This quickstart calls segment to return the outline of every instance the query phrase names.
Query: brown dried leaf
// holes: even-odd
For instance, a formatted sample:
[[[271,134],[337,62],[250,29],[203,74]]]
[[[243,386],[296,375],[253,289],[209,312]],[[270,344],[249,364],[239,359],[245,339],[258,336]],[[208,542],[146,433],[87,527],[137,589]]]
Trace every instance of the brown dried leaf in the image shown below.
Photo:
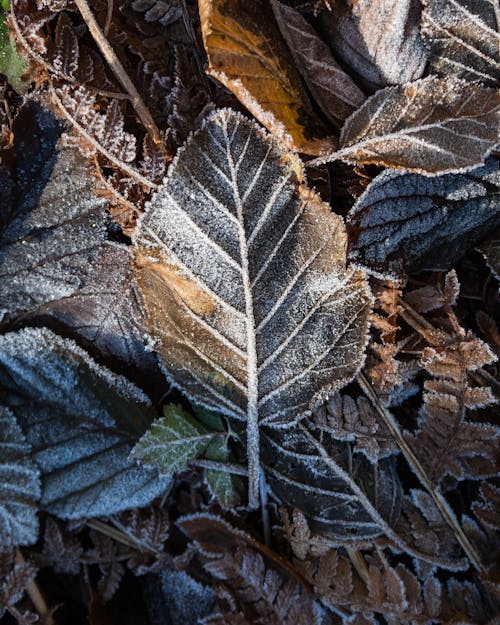
[[[430,71],[445,75],[453,75],[469,80],[478,80],[490,86],[498,86],[500,82],[500,36],[498,32],[500,15],[497,0],[472,1],[468,0],[424,0],[423,5],[421,32],[425,42],[430,50]]]
[[[290,149],[318,156],[330,152],[336,142],[328,135],[328,131],[321,121],[315,114],[301,82],[300,75],[289,57],[289,52],[276,24],[271,8],[267,0],[256,0],[250,3],[240,0],[200,0],[201,27],[209,61],[208,72],[236,95],[252,114]]]
[[[415,434],[407,434],[406,438],[426,469],[428,477],[437,485],[447,473],[458,479],[476,479],[495,474],[498,469],[498,428],[491,424],[466,421],[466,411],[496,402],[490,388],[473,386],[467,373],[497,360],[489,346],[469,332],[460,331],[450,341],[438,346],[425,348],[422,353],[422,366],[434,377],[424,383],[424,404],[421,410],[419,428]]]
[[[483,163],[500,138],[500,91],[484,87],[478,83],[469,83],[453,77],[438,78],[431,76],[409,84],[383,89],[367,100],[345,123],[340,136],[341,149],[325,158],[317,159],[316,164],[337,158],[355,163],[374,164],[432,175],[468,170]]]
[[[422,76],[427,58],[427,53],[419,33],[420,5],[419,0],[350,0],[346,3],[342,0],[332,0],[328,3],[331,12],[324,12],[320,18],[324,29],[329,35],[328,40],[334,51],[344,64],[348,68],[372,91],[392,84],[400,84],[415,80]]]
[[[297,11],[278,0],[272,0],[273,11],[282,34],[288,45],[297,66],[316,101],[326,116],[336,125],[343,121],[366,100],[365,95],[356,85],[335,60],[328,45],[322,41],[307,20]]]

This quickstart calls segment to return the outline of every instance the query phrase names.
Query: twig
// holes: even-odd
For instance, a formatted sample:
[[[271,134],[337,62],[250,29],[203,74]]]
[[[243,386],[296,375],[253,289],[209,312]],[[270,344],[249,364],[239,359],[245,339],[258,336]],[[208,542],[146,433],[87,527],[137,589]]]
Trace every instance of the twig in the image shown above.
[[[103,31],[104,36],[107,37],[112,23],[112,18],[114,6],[114,0],[108,0],[107,5],[107,11],[106,20]]]
[[[122,161],[118,159],[106,149],[90,135],[86,131],[72,116],[67,110],[57,94],[52,84],[50,84],[49,91],[51,96],[55,103],[59,108],[62,114],[91,145],[111,162],[123,171],[140,183],[151,189],[157,189],[158,185],[141,175],[137,170],[132,168]]]
[[[17,39],[26,51],[28,55],[32,57],[37,63],[46,69],[49,73],[74,85],[80,84],[76,79],[59,70],[53,65],[35,52],[25,38],[21,30],[14,11],[13,3],[10,4],[10,12],[11,22],[15,32]],[[102,96],[115,99],[126,100],[130,99],[130,94],[100,89],[91,85],[86,84],[85,88],[92,92]]]
[[[161,136],[160,132],[149,111],[137,90],[97,22],[88,4],[87,0],[74,0],[91,34],[113,72],[119,81],[130,96],[132,104],[139,118],[155,143],[160,146],[165,156],[169,160],[173,159],[171,155],[168,151]]]
[[[35,581],[32,581],[26,588],[26,592],[39,615],[41,622],[45,625],[55,625],[55,622],[52,613],[47,604],[39,587]],[[19,548],[17,548],[15,558],[16,563],[24,563],[25,560]]]
[[[143,543],[142,542],[114,527],[107,525],[107,524],[95,519],[89,519],[86,524],[89,527],[127,546],[139,551],[146,551],[153,555],[157,555],[157,551],[148,545]]]
[[[434,487],[427,475],[424,468],[413,452],[404,438],[399,426],[393,416],[385,406],[380,401],[368,380],[363,373],[359,373],[357,379],[362,389],[371,401],[380,417],[391,433],[407,461],[431,496],[436,504],[446,522],[453,531],[459,543],[474,566],[480,571],[482,575],[486,575],[486,570],[482,563],[479,556],[463,531],[458,521],[445,498],[438,489]]]

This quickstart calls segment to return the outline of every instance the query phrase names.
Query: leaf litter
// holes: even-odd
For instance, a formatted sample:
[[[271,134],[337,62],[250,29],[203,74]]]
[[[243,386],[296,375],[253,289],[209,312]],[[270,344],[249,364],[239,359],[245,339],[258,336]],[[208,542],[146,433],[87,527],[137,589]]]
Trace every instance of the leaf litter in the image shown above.
[[[120,3],[97,0],[12,0],[0,44],[0,58],[15,60],[0,81],[0,302],[0,622],[52,624],[140,622],[162,625],[178,620],[215,625],[381,623],[493,625],[499,610],[495,563],[499,556],[498,437],[498,271],[499,9],[493,0],[353,1],[128,0]]]

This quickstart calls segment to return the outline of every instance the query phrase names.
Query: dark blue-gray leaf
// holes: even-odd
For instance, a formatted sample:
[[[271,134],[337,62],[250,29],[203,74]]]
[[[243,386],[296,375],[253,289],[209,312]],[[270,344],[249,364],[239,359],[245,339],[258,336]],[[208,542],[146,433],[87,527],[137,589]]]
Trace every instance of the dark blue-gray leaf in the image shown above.
[[[406,174],[388,170],[377,176],[358,200],[348,215],[347,222],[349,237],[349,259],[376,272],[394,276],[399,275],[403,269],[410,272],[425,270],[447,270],[458,259],[500,223],[500,161],[490,157],[485,165],[465,173],[428,177],[417,174]]]
[[[134,464],[129,458],[132,446],[153,421],[154,413],[147,397],[128,380],[98,365],[71,340],[63,339],[47,329],[26,328],[16,333],[9,333],[0,337],[0,400],[13,411],[33,449],[33,457],[42,474],[42,508],[63,518],[73,518],[112,514],[122,510],[146,505],[165,490],[168,480],[158,478],[156,471],[148,470]]]

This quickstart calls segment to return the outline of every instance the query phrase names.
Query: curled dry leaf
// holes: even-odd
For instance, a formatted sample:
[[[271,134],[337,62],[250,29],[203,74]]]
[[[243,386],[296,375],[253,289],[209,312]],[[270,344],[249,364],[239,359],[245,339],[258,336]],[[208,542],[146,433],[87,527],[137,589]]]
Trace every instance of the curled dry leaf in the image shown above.
[[[483,87],[480,83],[470,83],[454,77],[437,77],[431,76],[411,83],[381,90],[367,100],[345,123],[340,136],[341,149],[325,158],[317,159],[317,163],[337,158],[355,163],[374,164],[432,175],[463,171],[481,165],[500,139],[500,91]]]
[[[421,78],[426,64],[427,53],[419,32],[420,10],[420,2],[416,0],[331,0],[329,4],[330,12],[323,12],[319,18],[324,33],[338,58],[372,91],[393,84],[400,84]]]
[[[138,280],[147,309],[149,329],[169,376],[195,401],[246,423],[251,503],[256,506],[258,486],[259,425],[289,426],[308,413],[315,400],[351,381],[363,360],[370,300],[363,274],[345,270],[345,233],[342,220],[303,185],[303,172],[298,159],[241,116],[227,109],[215,112],[189,142],[170,169],[164,185],[152,201],[136,232],[135,243]]]
[[[116,375],[97,364],[71,340],[63,339],[46,329],[26,329],[0,336],[0,400],[12,410],[21,426],[33,451],[32,456],[42,475],[42,490],[41,507],[63,518],[76,518],[114,513],[125,509],[148,504],[166,488],[168,481],[157,477],[157,472],[139,467],[128,459],[133,444],[151,423],[154,413],[147,397],[124,377]]]
[[[38,521],[37,514],[40,495],[40,476],[38,470],[30,458],[31,450],[12,412],[7,408],[0,406],[0,542],[1,546],[34,544],[38,537]]]
[[[278,0],[272,0],[272,6],[278,25],[298,68],[315,99],[325,115],[336,125],[343,121],[365,101],[365,96],[349,76],[342,69],[335,59],[328,45],[322,41],[308,21],[297,11]]]
[[[500,82],[500,36],[498,32],[499,27],[500,11],[497,0],[483,0],[474,2],[470,0],[424,0],[421,30],[424,40],[430,51],[430,70],[443,75],[451,74],[471,81],[478,80],[490,86],[498,86]]]
[[[250,3],[240,0],[200,0],[201,29],[209,61],[208,72],[230,90],[260,122],[289,148],[296,151],[319,156],[332,150],[337,141],[328,136],[328,130],[314,112],[302,83],[299,73],[292,62],[289,51],[281,36],[268,0],[255,0]]]
[[[376,177],[350,211],[347,218],[347,228],[349,235],[349,259],[376,272],[396,276],[400,275],[403,268],[407,271],[419,271],[427,269],[446,270],[478,241],[494,228],[500,221],[498,206],[500,191],[500,161],[490,157],[485,165],[465,173],[429,177],[392,171],[385,171]]]

